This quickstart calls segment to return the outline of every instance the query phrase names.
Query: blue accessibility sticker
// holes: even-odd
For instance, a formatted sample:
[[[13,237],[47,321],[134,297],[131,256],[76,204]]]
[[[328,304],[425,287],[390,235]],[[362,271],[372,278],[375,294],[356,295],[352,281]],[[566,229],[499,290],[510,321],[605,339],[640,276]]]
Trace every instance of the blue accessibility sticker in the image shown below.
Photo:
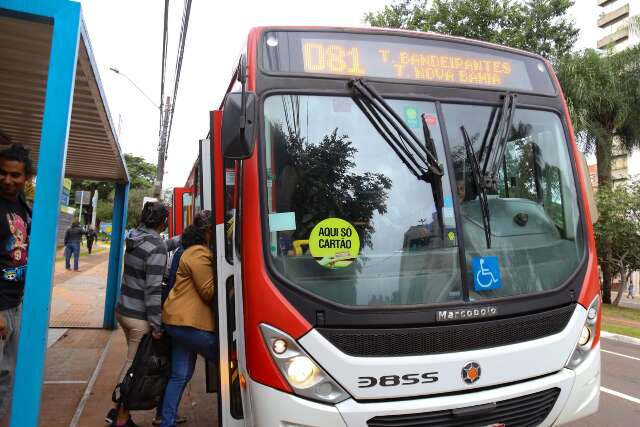
[[[502,287],[499,263],[499,259],[498,256],[487,256],[483,257],[472,257],[472,265],[474,280],[474,291],[484,291],[498,289]]]

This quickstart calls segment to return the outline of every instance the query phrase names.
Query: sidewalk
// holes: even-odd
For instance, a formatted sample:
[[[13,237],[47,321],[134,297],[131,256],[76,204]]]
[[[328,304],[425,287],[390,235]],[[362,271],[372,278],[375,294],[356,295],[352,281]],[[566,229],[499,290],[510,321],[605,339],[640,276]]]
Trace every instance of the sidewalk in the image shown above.
[[[56,261],[55,267],[53,292],[50,319],[50,327],[94,327],[101,328],[103,323],[104,301],[105,297],[109,252],[103,249],[90,255],[81,255],[79,259],[79,272],[65,270],[65,260]]]
[[[48,350],[40,420],[40,427],[105,427],[104,416],[112,405],[111,394],[125,359],[126,351],[126,343],[122,331],[91,330],[87,329],[74,329],[68,331]],[[216,395],[205,393],[204,359],[198,358],[196,370],[190,383],[184,391],[179,413],[189,418],[184,427],[209,427],[217,425],[217,412]],[[154,415],[153,411],[133,411],[134,421],[141,427],[150,426]]]
[[[65,270],[63,260],[56,262],[48,344],[40,421],[41,427],[105,427],[104,416],[112,405],[111,395],[126,356],[126,345],[124,334],[119,330],[114,331],[102,330],[102,326],[108,261],[108,250],[80,257],[79,273]],[[217,425],[216,395],[205,393],[204,362],[199,358],[194,376],[183,396],[180,413],[187,416],[189,420],[185,427],[200,427]],[[134,420],[141,426],[150,426],[155,411],[134,412]],[[96,329],[65,329],[68,327],[91,327]]]

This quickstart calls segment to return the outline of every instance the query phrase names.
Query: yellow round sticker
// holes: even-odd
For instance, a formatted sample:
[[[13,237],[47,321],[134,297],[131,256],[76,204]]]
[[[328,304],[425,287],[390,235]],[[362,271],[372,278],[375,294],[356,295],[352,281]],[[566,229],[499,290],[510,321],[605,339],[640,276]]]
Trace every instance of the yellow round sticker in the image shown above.
[[[309,247],[311,254],[321,266],[332,269],[347,267],[353,263],[359,254],[360,244],[360,240],[357,232],[353,226],[348,222],[339,218],[328,218],[318,223],[313,229],[309,238]]]

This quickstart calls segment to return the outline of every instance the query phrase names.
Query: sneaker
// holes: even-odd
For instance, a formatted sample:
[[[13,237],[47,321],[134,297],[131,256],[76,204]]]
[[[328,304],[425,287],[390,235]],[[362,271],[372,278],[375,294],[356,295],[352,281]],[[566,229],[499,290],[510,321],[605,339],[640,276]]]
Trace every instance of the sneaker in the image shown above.
[[[105,417],[105,423],[110,424],[111,424],[116,420],[118,411],[117,410],[116,408],[111,408]]]
[[[187,417],[179,415],[177,415],[176,418],[176,424],[180,424],[188,422],[187,421]],[[152,420],[152,424],[155,426],[160,426],[162,423],[162,418],[161,416],[157,416]]]

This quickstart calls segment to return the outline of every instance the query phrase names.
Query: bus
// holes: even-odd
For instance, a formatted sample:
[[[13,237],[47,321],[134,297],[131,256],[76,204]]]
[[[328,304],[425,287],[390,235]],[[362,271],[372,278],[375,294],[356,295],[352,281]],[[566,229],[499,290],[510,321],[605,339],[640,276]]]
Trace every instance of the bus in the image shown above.
[[[600,286],[592,225],[598,218],[583,153],[579,153],[563,93],[550,63],[539,55],[478,41],[435,34],[381,29],[262,27],[252,29],[220,108],[212,112],[209,136],[200,142],[197,178],[175,193],[199,209],[212,209],[215,217],[215,307],[219,339],[219,365],[207,368],[209,388],[218,390],[218,421],[225,426],[503,426],[562,425],[598,411],[600,383]],[[174,202],[173,221],[182,221],[194,211]]]

